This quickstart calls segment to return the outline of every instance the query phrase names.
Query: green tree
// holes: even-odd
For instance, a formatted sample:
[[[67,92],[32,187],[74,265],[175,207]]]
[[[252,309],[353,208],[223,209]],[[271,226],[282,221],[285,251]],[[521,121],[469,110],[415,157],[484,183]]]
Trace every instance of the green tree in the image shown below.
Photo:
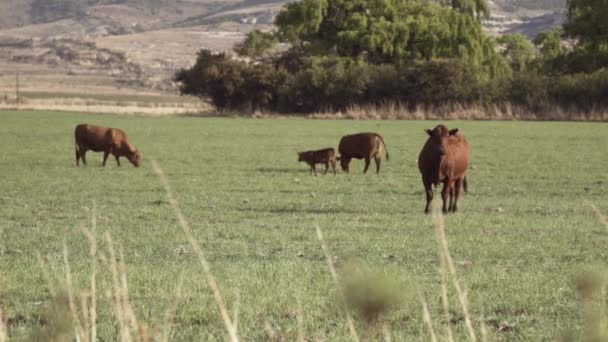
[[[441,3],[447,5],[456,10],[462,13],[475,16],[479,19],[488,19],[490,16],[490,9],[487,0],[442,0]]]
[[[256,60],[260,60],[266,58],[277,45],[278,41],[273,32],[265,32],[258,30],[254,30],[248,34],[245,40],[235,45],[234,50],[238,55]]]
[[[524,72],[533,61],[535,56],[534,45],[525,37],[517,32],[512,34],[507,34],[499,38],[498,42],[501,46],[503,56],[508,60],[514,72]]]
[[[450,6],[444,6],[432,2],[422,1],[382,0],[303,0],[287,4],[278,15],[275,21],[280,39],[304,51],[306,55],[321,56],[337,55],[342,57],[365,58],[369,63],[376,64],[389,63],[395,64],[410,63],[417,60],[447,59],[454,58],[464,60],[480,68],[484,75],[505,74],[505,70],[489,70],[486,66],[501,68],[506,65],[496,59],[503,58],[497,54],[493,40],[485,36],[479,18],[484,10],[485,0],[470,0],[473,2],[450,2]],[[471,12],[465,8],[474,8]]]
[[[579,45],[592,52],[608,51],[608,1],[604,0],[569,0],[567,4],[567,21],[564,25],[564,30],[567,36],[576,39]]]
[[[533,42],[537,48],[540,53],[540,59],[547,60],[555,58],[562,54],[564,50],[562,46],[562,42],[563,28],[555,28],[549,31],[539,33],[535,38]]]
[[[300,0],[302,1],[290,2],[284,6],[275,19],[275,24],[279,29],[279,36],[282,40],[290,43],[293,45],[298,45],[305,41],[310,41],[313,35],[319,31],[322,22],[327,13],[327,0]]]

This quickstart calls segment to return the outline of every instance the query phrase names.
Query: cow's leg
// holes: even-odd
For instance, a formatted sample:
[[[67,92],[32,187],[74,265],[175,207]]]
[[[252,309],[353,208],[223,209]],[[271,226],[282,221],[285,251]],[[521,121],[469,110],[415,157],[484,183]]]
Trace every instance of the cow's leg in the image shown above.
[[[463,178],[461,178],[457,180],[454,188],[454,203],[452,209],[453,213],[457,211],[457,203],[460,195],[461,189],[461,188],[463,185]]]
[[[331,161],[331,166],[333,171],[334,177],[336,174],[336,165],[335,161]]]
[[[121,165],[119,161],[119,155],[115,155],[117,154],[114,155],[118,166],[122,166]]]
[[[77,159],[77,165],[79,165],[78,160],[79,159],[81,159],[84,165],[86,166],[86,159],[85,157],[87,150],[86,148],[78,144],[76,153]]]
[[[105,166],[106,164],[107,159],[110,153],[109,149],[108,151],[107,149],[105,152],[104,150],[103,163],[102,161],[102,166]]]
[[[423,179],[423,184],[425,189],[426,197],[426,201],[425,212],[427,215],[430,211],[430,205],[432,201],[433,197],[433,192],[431,182],[426,181],[428,180]]]
[[[378,156],[374,157],[374,158],[376,166],[376,173],[379,174],[381,165],[381,158]]]
[[[455,198],[454,189],[455,187],[453,186],[453,182],[451,187],[450,185],[449,194],[449,201],[448,212],[452,212],[453,211],[454,203],[454,196]]]
[[[370,165],[371,160],[369,159],[371,158],[367,157],[365,159],[365,166],[363,171],[364,175],[367,171]]]
[[[448,180],[447,179],[444,183],[442,191],[442,199],[443,203],[442,210],[444,214],[448,213],[448,197],[450,189],[450,184]]]
[[[79,148],[75,146],[75,153],[76,161],[76,165],[79,166],[79,161],[80,157],[78,149]]]
[[[324,175],[326,175],[328,171],[329,167],[329,161],[326,161],[325,164],[325,168]]]
[[[316,168],[316,164],[314,164],[312,165],[312,169],[313,171],[315,176],[317,176]]]

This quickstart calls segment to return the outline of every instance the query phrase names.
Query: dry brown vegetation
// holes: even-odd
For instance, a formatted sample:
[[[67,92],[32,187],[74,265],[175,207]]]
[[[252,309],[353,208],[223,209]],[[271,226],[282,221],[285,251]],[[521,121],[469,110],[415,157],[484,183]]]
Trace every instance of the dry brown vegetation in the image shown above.
[[[90,98],[85,95],[74,95],[74,97],[64,97],[66,94],[56,94],[55,96],[49,95],[42,98],[20,98],[18,102],[13,96],[0,99],[0,110],[36,110],[59,111],[69,111],[89,113],[115,114],[122,115],[145,115],[150,116],[183,115],[191,116],[198,115],[203,115],[211,111],[211,107],[203,102],[175,96],[173,97],[164,96],[140,95],[134,98],[115,96],[110,95],[102,97]]]
[[[551,110],[540,113],[532,113],[522,108],[507,104],[500,106],[471,106],[453,105],[440,108],[434,108],[418,107],[412,110],[403,105],[391,103],[380,106],[352,106],[343,112],[326,112],[310,114],[308,117],[316,119],[342,119],[365,120],[391,119],[404,120],[436,120],[440,119],[457,120],[462,119],[485,120],[543,120],[566,121],[608,121],[608,110],[603,108],[595,110],[590,113],[584,113],[579,110],[571,110],[555,106]]]

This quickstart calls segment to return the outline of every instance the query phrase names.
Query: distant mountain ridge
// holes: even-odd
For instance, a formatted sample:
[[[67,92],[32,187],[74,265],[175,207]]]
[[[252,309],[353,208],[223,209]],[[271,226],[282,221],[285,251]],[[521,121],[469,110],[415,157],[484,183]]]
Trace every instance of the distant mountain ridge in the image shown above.
[[[225,1],[209,0],[1,0],[0,5],[0,30],[20,27],[37,24],[43,24],[66,19],[82,20],[87,18],[93,10],[106,7],[122,8],[127,12],[138,12],[132,19],[140,25],[140,30],[163,29],[174,27],[186,27],[190,25],[215,24],[227,21],[240,21],[247,20],[267,24],[271,23],[274,16],[288,0],[229,0]],[[500,33],[520,30],[526,34],[539,32],[553,25],[559,25],[563,19],[563,11],[566,0],[489,0],[493,18],[485,25],[493,32]],[[517,28],[521,23],[522,29]],[[117,32],[121,31],[118,27]]]

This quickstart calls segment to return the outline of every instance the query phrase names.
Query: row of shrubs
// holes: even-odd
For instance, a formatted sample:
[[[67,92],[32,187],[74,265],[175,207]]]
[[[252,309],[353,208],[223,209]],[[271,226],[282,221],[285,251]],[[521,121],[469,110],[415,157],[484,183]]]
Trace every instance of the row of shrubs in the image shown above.
[[[608,69],[601,69],[593,73],[551,76],[529,73],[498,80],[483,80],[478,77],[477,67],[458,60],[435,60],[404,65],[383,64],[379,65],[369,65],[362,60],[340,57],[308,57],[284,66],[280,61],[252,63],[234,59],[227,55],[204,50],[199,52],[196,64],[192,68],[182,70],[175,75],[182,93],[200,97],[211,102],[220,110],[255,111],[287,113],[308,113],[334,111],[343,111],[353,106],[382,105],[388,103],[398,103],[412,109],[422,107],[441,107],[456,103],[460,106],[480,106],[510,104],[534,113],[550,110],[556,106],[583,112],[596,111],[600,108],[608,108]]]

